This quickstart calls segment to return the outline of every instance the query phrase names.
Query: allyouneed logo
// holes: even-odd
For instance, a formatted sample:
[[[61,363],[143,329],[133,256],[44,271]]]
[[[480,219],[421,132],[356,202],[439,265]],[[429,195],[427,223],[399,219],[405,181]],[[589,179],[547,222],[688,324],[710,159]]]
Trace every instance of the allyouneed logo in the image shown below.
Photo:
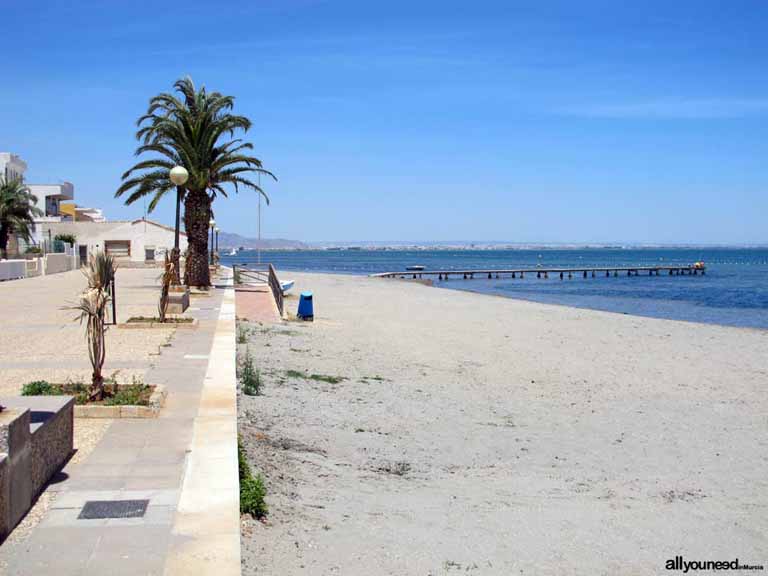
[[[686,574],[690,571],[707,570],[762,570],[765,568],[761,565],[753,565],[741,564],[738,558],[730,561],[686,561],[683,556],[677,556],[673,559],[666,560],[666,570],[675,571],[681,571]]]

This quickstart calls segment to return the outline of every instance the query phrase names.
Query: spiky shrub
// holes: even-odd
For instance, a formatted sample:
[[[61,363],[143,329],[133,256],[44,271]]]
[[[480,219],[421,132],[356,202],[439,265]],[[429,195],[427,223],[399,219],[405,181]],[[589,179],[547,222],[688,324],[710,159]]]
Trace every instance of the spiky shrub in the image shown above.
[[[169,293],[170,287],[176,278],[176,268],[174,262],[166,251],[164,262],[164,269],[163,273],[160,277],[161,287],[161,294],[158,306],[158,314],[160,322],[164,323],[166,320],[167,309],[169,301]]]
[[[76,318],[81,325],[85,325],[85,333],[89,356],[92,367],[92,382],[88,397],[93,400],[102,400],[104,396],[104,379],[102,373],[106,353],[105,344],[106,327],[104,323],[107,306],[111,298],[109,290],[115,275],[116,267],[113,257],[104,253],[100,253],[90,257],[88,264],[83,270],[88,282],[88,286],[82,293],[78,304],[72,308],[80,312]]]

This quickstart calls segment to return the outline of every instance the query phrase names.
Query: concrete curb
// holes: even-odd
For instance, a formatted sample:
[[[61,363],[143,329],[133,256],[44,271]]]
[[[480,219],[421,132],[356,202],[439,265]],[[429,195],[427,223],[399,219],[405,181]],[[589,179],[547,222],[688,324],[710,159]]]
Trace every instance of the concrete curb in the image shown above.
[[[172,532],[172,542],[164,572],[166,576],[187,575],[237,576],[241,574],[239,487],[237,448],[236,346],[235,329],[235,293],[229,286],[224,292],[197,414],[195,418],[191,445]]]
[[[172,322],[163,323],[157,322],[129,322],[117,324],[117,329],[168,329],[172,328],[181,329],[196,329],[198,326],[198,319],[194,318],[191,322],[180,323]]]

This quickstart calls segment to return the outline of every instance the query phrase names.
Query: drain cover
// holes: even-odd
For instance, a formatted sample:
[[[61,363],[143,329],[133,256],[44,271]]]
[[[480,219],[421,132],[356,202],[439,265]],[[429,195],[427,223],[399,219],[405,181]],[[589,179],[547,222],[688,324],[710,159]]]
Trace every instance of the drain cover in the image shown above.
[[[119,518],[139,518],[144,516],[149,502],[149,500],[108,500],[104,501],[87,501],[79,514],[78,519],[96,519]]]

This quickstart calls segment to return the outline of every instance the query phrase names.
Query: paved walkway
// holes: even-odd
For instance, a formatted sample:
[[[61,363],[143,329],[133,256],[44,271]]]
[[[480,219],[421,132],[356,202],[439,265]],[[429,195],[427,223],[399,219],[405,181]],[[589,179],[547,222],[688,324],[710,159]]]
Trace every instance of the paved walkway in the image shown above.
[[[280,320],[279,312],[275,303],[274,298],[268,285],[245,286],[236,288],[236,299],[237,313],[238,317],[253,322],[275,322]]]
[[[169,391],[166,404],[158,419],[115,421],[91,455],[83,463],[63,469],[63,481],[48,488],[58,493],[46,516],[25,541],[8,550],[0,550],[7,561],[10,575],[104,575],[216,574],[220,576],[240,573],[239,517],[236,442],[235,331],[233,289],[216,290],[211,296],[193,298],[189,313],[200,320],[196,331],[178,330],[170,348],[165,348],[159,362],[145,374],[148,383],[165,385]],[[77,519],[86,500],[149,500],[147,510],[143,518],[101,519]]]

